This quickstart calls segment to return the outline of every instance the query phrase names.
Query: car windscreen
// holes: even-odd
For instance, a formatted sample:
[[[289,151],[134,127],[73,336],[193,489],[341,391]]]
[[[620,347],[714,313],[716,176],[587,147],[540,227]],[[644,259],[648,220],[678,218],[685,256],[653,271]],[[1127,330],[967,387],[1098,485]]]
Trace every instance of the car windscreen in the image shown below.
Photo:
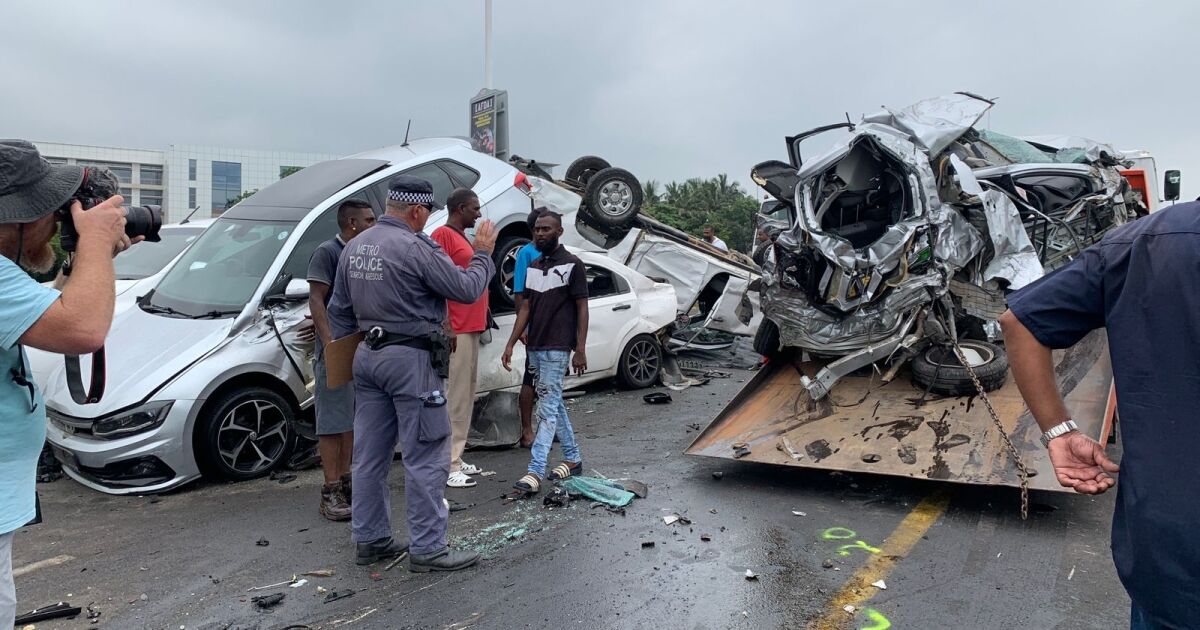
[[[116,280],[139,280],[158,273],[205,230],[200,227],[164,227],[160,232],[161,241],[140,243],[117,256],[114,260]]]
[[[166,274],[154,290],[140,304],[148,312],[181,317],[232,317],[242,310],[252,296],[283,245],[295,229],[295,222],[221,218],[194,242]]]

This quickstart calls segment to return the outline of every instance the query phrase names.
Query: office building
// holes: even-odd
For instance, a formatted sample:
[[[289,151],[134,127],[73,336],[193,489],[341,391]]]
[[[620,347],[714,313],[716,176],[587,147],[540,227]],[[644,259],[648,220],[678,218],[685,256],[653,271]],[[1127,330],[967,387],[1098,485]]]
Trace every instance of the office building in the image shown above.
[[[166,223],[178,222],[195,211],[193,216],[202,217],[219,216],[229,205],[229,201],[248,191],[260,189],[299,169],[317,162],[340,157],[332,154],[238,149],[191,145],[170,145],[166,150],[105,147],[47,142],[34,142],[42,154],[51,163],[104,167],[113,171],[121,182],[121,193],[127,205],[159,205],[163,207]]]

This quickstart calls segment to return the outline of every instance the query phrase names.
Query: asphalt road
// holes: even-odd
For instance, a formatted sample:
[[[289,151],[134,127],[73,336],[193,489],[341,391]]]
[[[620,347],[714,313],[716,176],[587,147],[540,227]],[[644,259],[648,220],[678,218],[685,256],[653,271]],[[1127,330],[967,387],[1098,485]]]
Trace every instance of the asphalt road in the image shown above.
[[[318,517],[319,470],[305,471],[288,484],[266,479],[233,485],[201,483],[161,497],[112,497],[93,492],[67,479],[39,486],[46,523],[19,532],[13,550],[20,610],[63,601],[101,611],[97,625],[80,618],[39,623],[36,628],[285,628],[297,623],[310,628],[806,628],[1127,628],[1129,603],[1111,564],[1108,540],[1113,496],[1089,497],[1035,492],[1031,518],[1019,520],[1017,491],[762,466],[680,455],[697,433],[687,425],[707,423],[750,375],[736,369],[731,377],[675,394],[671,406],[646,406],[639,392],[615,392],[603,386],[569,404],[589,474],[644,480],[651,490],[620,516],[579,501],[564,509],[546,510],[539,500],[503,505],[499,498],[525,469],[527,450],[469,452],[467,460],[497,473],[470,490],[448,490],[447,496],[465,509],[451,514],[451,544],[480,550],[486,558],[478,568],[451,574],[410,574],[403,568],[355,567],[348,526]],[[305,586],[248,592],[248,588],[287,581],[296,573],[333,568],[333,577],[308,577]],[[403,471],[397,461],[392,474],[394,525],[403,527]],[[272,612],[256,612],[250,597],[279,592],[287,596]],[[847,588],[845,584],[884,578],[887,590]],[[354,595],[328,603],[316,587]],[[662,517],[677,513],[691,520],[690,525],[666,525]],[[856,602],[853,614],[841,610],[846,601]]]

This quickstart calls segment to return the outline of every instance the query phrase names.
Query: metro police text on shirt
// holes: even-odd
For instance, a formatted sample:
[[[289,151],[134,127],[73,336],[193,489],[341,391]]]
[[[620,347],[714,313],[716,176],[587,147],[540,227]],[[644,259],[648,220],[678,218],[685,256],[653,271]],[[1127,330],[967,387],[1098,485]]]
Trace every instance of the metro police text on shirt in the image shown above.
[[[376,281],[383,280],[383,272],[384,263],[383,258],[378,255],[380,251],[379,245],[359,244],[348,258],[348,273],[350,278]]]

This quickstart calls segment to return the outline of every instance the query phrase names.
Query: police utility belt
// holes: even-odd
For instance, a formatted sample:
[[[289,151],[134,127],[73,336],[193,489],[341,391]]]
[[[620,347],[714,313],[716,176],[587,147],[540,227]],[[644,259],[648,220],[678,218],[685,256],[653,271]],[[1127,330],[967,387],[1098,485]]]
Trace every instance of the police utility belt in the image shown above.
[[[382,327],[376,326],[367,331],[364,338],[364,344],[374,351],[385,347],[395,345],[401,345],[428,352],[430,359],[431,366],[440,378],[447,378],[449,373],[450,345],[449,337],[440,332],[436,332],[420,336],[416,336],[387,332]]]

